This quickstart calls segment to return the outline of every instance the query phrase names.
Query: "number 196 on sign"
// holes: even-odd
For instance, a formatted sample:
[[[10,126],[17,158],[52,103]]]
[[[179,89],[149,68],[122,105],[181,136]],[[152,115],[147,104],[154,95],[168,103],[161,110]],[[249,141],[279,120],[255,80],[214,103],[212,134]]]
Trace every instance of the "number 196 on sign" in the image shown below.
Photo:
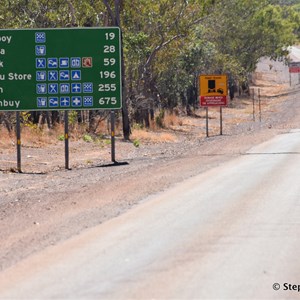
[[[112,78],[112,79],[116,78],[116,73],[115,71],[109,72],[111,71],[101,71],[100,74],[100,78],[104,79],[103,78],[107,79],[108,78]]]

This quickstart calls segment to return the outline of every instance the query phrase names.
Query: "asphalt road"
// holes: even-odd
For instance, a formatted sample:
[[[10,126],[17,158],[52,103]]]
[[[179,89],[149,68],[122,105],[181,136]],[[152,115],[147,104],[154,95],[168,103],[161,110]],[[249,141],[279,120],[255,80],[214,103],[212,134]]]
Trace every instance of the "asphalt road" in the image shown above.
[[[153,196],[128,212],[57,246],[48,249],[24,261],[0,274],[0,299],[201,299],[300,299],[300,224],[300,130],[295,130],[287,134],[280,135],[270,141],[253,148],[246,154],[209,171],[187,180],[157,195]]]

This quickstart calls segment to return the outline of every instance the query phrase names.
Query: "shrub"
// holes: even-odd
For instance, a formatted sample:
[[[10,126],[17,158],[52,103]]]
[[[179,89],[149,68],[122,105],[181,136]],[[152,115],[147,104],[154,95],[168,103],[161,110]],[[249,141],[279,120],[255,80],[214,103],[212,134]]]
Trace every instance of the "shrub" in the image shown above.
[[[64,141],[65,138],[64,135],[59,135],[58,138],[59,141]]]
[[[88,143],[93,142],[93,139],[90,135],[86,134],[83,136],[83,140]]]
[[[140,145],[140,141],[137,139],[136,138],[133,142],[133,144],[135,147],[139,147]]]

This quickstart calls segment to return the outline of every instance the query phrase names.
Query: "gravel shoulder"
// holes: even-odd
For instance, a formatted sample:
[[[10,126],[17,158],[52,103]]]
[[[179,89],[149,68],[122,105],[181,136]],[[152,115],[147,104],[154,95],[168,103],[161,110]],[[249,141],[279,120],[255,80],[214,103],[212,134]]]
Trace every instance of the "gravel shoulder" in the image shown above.
[[[38,147],[23,145],[22,152],[25,173],[20,174],[9,171],[15,160],[14,148],[10,147],[1,150],[0,183],[0,271],[8,268],[28,256],[59,243],[87,229],[102,223],[121,214],[144,201],[149,201],[148,196],[162,191],[175,184],[244,154],[253,146],[263,142],[277,135],[299,127],[300,111],[299,92],[289,96],[264,100],[261,123],[257,114],[254,122],[251,113],[251,100],[239,100],[231,107],[224,109],[223,115],[224,121],[223,136],[218,135],[218,111],[212,111],[210,115],[211,137],[205,138],[205,122],[200,111],[197,118],[185,118],[182,126],[174,126],[173,130],[160,131],[154,134],[173,138],[164,142],[142,141],[140,147],[136,148],[133,144],[117,138],[117,160],[128,164],[116,166],[109,166],[109,144],[101,148],[97,145],[85,143],[81,141],[71,142],[71,171],[64,170],[63,144]]]

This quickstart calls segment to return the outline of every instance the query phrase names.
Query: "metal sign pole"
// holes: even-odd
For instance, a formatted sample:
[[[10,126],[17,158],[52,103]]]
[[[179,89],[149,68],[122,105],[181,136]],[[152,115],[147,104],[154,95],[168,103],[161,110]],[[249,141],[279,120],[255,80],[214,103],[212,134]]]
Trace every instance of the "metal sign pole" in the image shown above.
[[[262,117],[261,104],[261,100],[260,89],[258,89],[258,93],[259,107],[259,117],[260,123],[262,121]]]
[[[208,120],[208,107],[206,107],[206,137],[209,137],[209,132],[208,125],[209,127]]]
[[[255,90],[253,87],[252,92],[252,97],[253,111],[253,121],[255,121]]]
[[[111,113],[111,160],[114,164],[116,162],[115,157],[115,111],[112,110]]]
[[[17,144],[17,169],[19,173],[23,172],[21,170],[21,133],[20,118],[20,114],[18,110],[16,113],[16,126]]]
[[[223,135],[223,121],[222,110],[222,106],[220,106],[220,135]]]
[[[69,170],[70,169],[69,166],[69,120],[68,111],[65,111],[64,117],[65,127],[64,125],[65,133],[64,135],[65,139],[65,169]]]

